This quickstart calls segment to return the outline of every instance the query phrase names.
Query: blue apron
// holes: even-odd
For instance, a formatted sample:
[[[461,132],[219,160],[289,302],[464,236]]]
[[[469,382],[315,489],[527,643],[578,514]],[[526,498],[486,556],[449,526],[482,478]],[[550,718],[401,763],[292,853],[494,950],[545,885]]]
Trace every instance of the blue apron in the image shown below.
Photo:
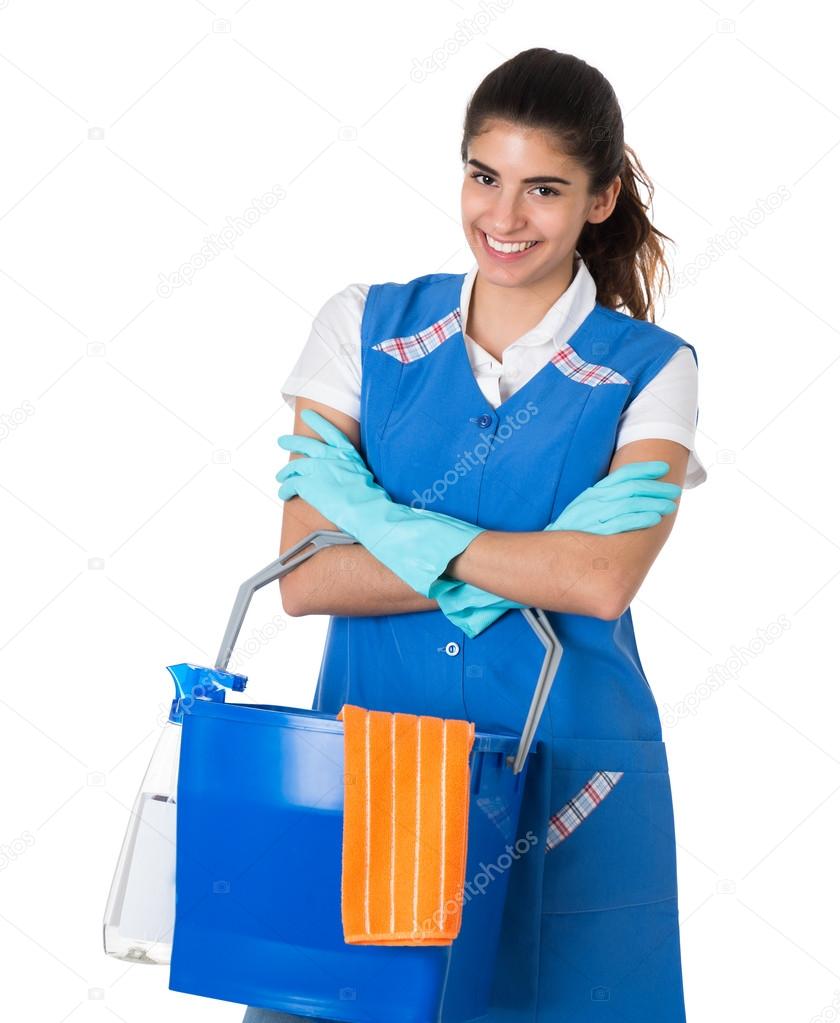
[[[684,1015],[678,922],[674,828],[668,767],[656,703],[641,665],[629,609],[615,620],[546,611],[565,651],[536,738],[520,820],[520,835],[533,831],[540,841],[512,865],[489,1023],[545,1023],[549,1021],[683,1023]],[[361,452],[375,476],[395,501],[448,514],[496,531],[542,531],[576,496],[608,473],[622,411],[681,346],[693,347],[661,327],[597,305],[553,358],[496,409],[488,403],[474,376],[462,332],[461,290],[464,274],[438,274],[369,287],[362,323]],[[520,733],[545,652],[520,612],[507,613],[472,640],[437,610],[392,615],[331,617],[313,708],[337,714],[345,701],[373,709],[467,719],[482,731]]]

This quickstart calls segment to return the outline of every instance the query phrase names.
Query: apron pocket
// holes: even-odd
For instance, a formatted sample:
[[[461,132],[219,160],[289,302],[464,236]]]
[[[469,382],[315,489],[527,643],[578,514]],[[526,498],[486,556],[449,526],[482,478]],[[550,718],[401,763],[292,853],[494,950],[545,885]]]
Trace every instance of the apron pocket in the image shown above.
[[[546,840],[543,897],[543,913],[580,912],[646,904],[676,897],[676,863],[672,796],[662,742],[626,740],[575,740],[572,755],[564,757],[566,740],[555,738],[555,758],[552,770],[552,808]]]

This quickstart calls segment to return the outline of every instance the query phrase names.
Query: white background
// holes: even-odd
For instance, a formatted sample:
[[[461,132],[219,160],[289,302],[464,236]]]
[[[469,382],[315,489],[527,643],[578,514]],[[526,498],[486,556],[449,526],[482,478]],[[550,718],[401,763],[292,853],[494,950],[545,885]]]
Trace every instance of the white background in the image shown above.
[[[710,479],[684,494],[675,530],[632,606],[642,660],[662,711],[676,806],[684,970],[689,1021],[758,1019],[791,1023],[834,1019],[840,991],[836,872],[840,767],[835,648],[840,545],[832,480],[838,382],[836,203],[840,135],[836,37],[820,4],[603,3],[594,8],[546,2],[317,3],[289,6],[263,0],[64,4],[0,1],[0,208],[2,616],[0,620],[0,942],[2,1019],[40,1022],[161,1019],[239,1021],[243,1008],[168,991],[166,967],[128,966],[102,954],[100,921],[128,814],[172,695],[165,664],[213,662],[238,584],[277,555],[281,512],[274,475],[288,457],[275,443],[294,423],[279,389],[323,300],[350,282],[405,281],[427,272],[464,272],[472,263],[460,223],[460,131],[466,101],[486,73],[521,50],[540,44],[576,54],[605,72],[620,98],[629,142],[655,182],[654,221],[677,245],[668,251],[677,280],[656,321],[696,345],[700,368],[699,450]],[[307,706],[314,689],[327,618],[285,619],[275,586],[258,593],[242,634],[250,700]],[[159,287],[275,187],[285,196],[170,294]]]

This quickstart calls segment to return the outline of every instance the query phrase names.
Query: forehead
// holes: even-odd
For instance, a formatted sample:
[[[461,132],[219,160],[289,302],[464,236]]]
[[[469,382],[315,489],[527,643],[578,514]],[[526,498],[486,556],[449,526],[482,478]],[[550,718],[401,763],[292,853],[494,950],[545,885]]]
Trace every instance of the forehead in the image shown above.
[[[482,133],[471,140],[468,146],[468,158],[474,158],[494,167],[502,173],[506,171],[514,173],[524,168],[533,170],[534,162],[541,164],[538,170],[555,173],[568,172],[569,177],[580,171],[578,162],[560,149],[558,143],[544,130],[516,125],[500,121],[490,121]]]

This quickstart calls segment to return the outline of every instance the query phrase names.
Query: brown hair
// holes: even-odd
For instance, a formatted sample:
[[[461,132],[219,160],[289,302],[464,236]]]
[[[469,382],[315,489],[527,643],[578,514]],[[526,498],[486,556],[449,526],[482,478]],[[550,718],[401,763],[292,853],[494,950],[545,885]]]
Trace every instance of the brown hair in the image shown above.
[[[662,239],[672,240],[655,228],[646,214],[653,197],[653,186],[631,148],[625,144],[622,114],[614,90],[606,78],[596,69],[574,56],[545,48],[526,49],[499,66],[484,78],[470,99],[465,116],[460,156],[466,166],[469,142],[489,128],[488,122],[495,119],[547,133],[562,153],[577,160],[588,174],[590,196],[608,187],[617,175],[622,183],[613,212],[603,223],[585,223],[576,245],[597,286],[596,301],[611,309],[623,307],[633,318],[654,320],[654,302],[665,274],[670,281]],[[641,183],[648,194],[648,202],[643,204],[637,184]]]

